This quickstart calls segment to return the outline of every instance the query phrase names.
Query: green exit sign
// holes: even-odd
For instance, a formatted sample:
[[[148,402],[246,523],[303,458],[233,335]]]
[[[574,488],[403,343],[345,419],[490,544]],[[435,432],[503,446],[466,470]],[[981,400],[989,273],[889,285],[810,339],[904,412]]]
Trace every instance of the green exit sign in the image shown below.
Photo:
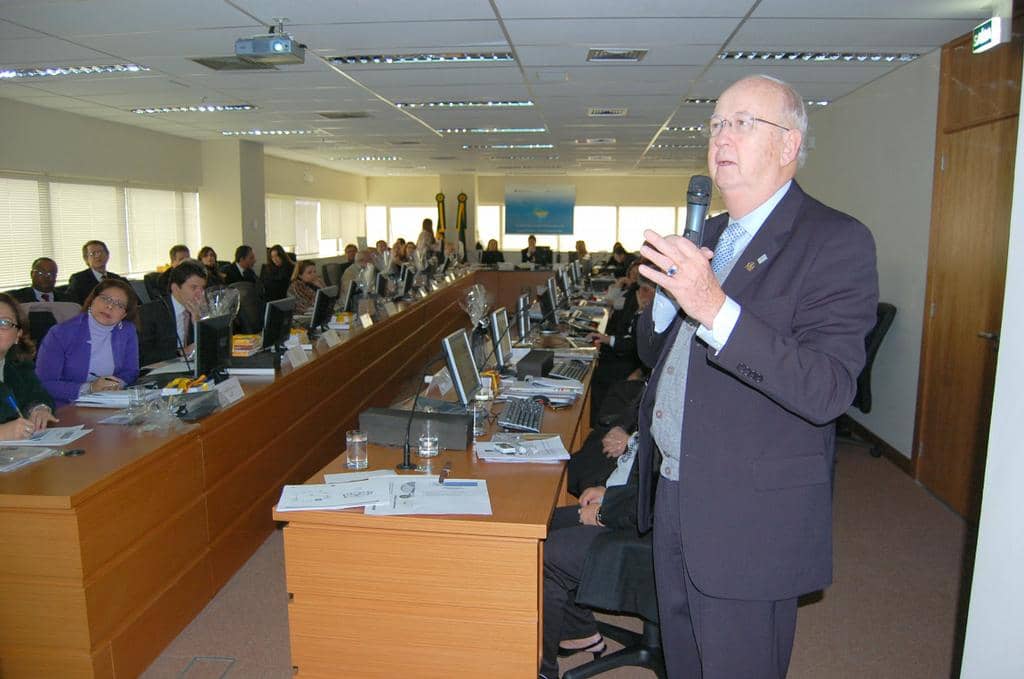
[[[973,31],[972,52],[976,54],[984,52],[1006,41],[1006,36],[1003,35],[1003,23],[1001,17],[996,16],[978,25]]]

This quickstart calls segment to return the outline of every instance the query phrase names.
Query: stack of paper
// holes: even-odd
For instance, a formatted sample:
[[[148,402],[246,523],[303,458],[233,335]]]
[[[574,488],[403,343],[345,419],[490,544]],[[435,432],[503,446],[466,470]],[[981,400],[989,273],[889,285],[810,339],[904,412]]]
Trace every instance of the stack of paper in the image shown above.
[[[105,408],[124,409],[129,407],[130,393],[128,390],[116,390],[114,391],[106,391],[91,393],[87,393],[79,397],[74,403],[79,406],[101,408]],[[145,391],[146,400],[151,400],[161,397],[161,390],[154,389]],[[180,393],[180,390],[174,389],[170,393]]]
[[[327,484],[285,485],[277,505],[277,510],[282,512],[291,511],[338,509],[360,507],[381,502],[386,502],[389,498],[390,485],[386,477],[373,477],[347,483]]]
[[[546,435],[495,434],[490,441],[479,441],[474,443],[474,450],[478,459],[490,462],[511,462],[550,463],[570,460],[570,456],[559,437]]]

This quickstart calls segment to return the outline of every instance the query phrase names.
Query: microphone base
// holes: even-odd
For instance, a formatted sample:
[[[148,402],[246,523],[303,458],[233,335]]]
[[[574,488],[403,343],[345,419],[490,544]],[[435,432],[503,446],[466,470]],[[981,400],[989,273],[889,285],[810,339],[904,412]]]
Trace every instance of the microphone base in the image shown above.
[[[406,462],[404,461],[396,465],[396,470],[409,471],[418,469],[417,465],[411,462]]]

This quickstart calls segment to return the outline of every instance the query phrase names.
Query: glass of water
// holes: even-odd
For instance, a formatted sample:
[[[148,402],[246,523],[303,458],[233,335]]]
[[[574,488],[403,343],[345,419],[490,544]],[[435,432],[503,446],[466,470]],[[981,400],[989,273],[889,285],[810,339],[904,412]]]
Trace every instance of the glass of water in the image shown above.
[[[134,386],[128,388],[128,413],[133,422],[138,422],[145,418],[148,410],[147,390],[144,387]]]
[[[347,456],[346,467],[353,469],[364,469],[368,467],[367,444],[367,436],[365,432],[360,430],[349,430],[346,434],[346,444]]]
[[[472,416],[473,426],[473,432],[474,438],[482,436],[486,434],[488,429],[488,422],[490,414],[490,410],[487,404],[483,402],[476,402],[471,408],[470,412]]]
[[[435,429],[430,419],[426,419],[424,425],[422,432],[418,440],[418,447],[417,452],[419,457],[428,458],[437,456],[439,452],[439,440]]]

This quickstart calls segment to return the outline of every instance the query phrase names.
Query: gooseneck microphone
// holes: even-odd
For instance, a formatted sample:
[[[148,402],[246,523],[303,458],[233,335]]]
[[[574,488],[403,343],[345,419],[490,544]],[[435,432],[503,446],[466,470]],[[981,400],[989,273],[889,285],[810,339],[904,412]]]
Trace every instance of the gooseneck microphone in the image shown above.
[[[403,449],[403,457],[402,462],[395,466],[397,470],[414,470],[418,467],[411,460],[411,450],[410,445],[411,427],[415,412],[418,399],[423,390],[423,385],[430,366],[432,364],[443,356],[443,352],[434,354],[427,359],[420,374],[416,390],[410,410],[405,433]]]
[[[689,182],[687,193],[687,207],[684,237],[698,247],[702,246],[702,232],[711,197],[712,189],[711,179],[704,175],[694,175]]]

